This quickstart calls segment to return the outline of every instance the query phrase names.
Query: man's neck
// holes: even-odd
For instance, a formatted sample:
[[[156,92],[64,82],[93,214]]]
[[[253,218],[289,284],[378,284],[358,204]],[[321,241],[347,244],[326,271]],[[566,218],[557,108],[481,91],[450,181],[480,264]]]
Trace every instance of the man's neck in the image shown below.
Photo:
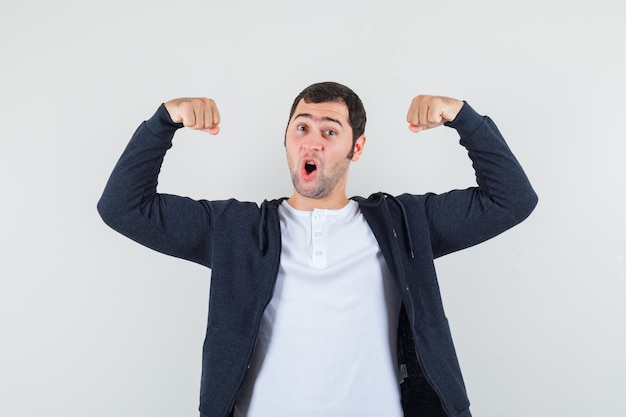
[[[344,208],[349,201],[345,194],[337,196],[330,196],[323,198],[308,198],[301,195],[295,192],[287,201],[290,206],[298,210],[307,211],[311,211],[315,209],[332,209],[334,210]]]

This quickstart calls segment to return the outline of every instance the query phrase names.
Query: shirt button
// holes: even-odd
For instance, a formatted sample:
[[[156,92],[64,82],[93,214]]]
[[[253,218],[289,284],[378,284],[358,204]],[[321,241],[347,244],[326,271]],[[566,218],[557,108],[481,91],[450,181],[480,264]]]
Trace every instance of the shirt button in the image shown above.
[[[314,235],[315,237],[319,237],[321,236],[321,232],[317,231],[319,232],[315,232]]]
[[[317,250],[319,251],[315,251],[314,254],[317,256],[323,255],[321,254],[324,252]]]

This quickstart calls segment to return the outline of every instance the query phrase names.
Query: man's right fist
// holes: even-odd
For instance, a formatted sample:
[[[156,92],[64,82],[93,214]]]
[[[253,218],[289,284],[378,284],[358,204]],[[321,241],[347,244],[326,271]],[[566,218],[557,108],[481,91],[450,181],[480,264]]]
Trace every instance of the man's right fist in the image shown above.
[[[216,104],[214,100],[207,98],[179,98],[163,103],[171,118],[176,123],[181,123],[186,127],[207,132],[213,135],[219,134],[220,115]]]

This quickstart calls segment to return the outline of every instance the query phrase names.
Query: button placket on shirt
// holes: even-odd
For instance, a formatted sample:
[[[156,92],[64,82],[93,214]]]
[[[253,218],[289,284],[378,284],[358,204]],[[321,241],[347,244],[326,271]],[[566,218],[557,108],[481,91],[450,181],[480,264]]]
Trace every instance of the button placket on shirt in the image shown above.
[[[313,267],[317,269],[321,269],[326,267],[326,246],[324,232],[324,228],[326,217],[321,211],[314,210],[311,221],[312,223],[311,231],[312,235],[312,259]]]

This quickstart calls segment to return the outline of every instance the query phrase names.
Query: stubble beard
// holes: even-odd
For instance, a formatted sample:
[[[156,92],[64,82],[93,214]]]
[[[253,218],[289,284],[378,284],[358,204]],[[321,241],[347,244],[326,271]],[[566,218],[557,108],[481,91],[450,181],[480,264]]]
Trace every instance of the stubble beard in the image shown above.
[[[317,172],[316,177],[313,181],[303,181],[300,177],[300,168],[298,165],[290,164],[292,167],[291,172],[292,182],[296,191],[305,198],[319,199],[327,197],[332,194],[337,185],[346,175],[351,161],[348,157],[333,166],[328,174],[323,173],[319,167]]]

